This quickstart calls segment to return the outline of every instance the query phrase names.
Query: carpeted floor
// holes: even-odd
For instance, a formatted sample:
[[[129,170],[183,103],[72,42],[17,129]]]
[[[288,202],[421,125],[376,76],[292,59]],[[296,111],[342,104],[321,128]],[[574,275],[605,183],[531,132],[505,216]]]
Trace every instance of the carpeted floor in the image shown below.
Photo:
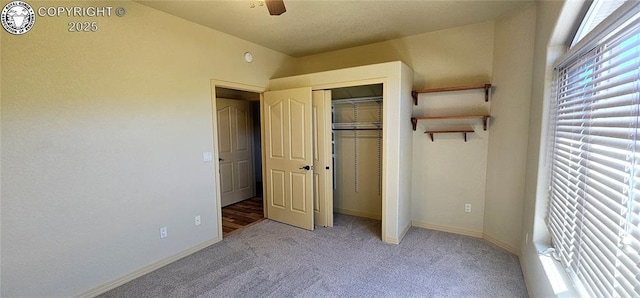
[[[336,214],[334,228],[319,228],[312,232],[267,220],[261,222],[231,236],[205,249],[103,294],[101,297],[466,297],[528,297],[517,256],[507,252],[481,239],[412,227],[399,245],[384,244],[380,239],[380,221]]]

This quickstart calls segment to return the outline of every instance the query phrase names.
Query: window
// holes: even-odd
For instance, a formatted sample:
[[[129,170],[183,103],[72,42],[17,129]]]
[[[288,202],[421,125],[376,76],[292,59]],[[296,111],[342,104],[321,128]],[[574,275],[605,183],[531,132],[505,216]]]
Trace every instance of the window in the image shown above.
[[[623,4],[626,2],[623,0],[594,0],[590,6],[571,44],[571,47],[575,45],[580,41],[608,16],[610,15]]]
[[[598,26],[565,55],[556,69],[557,79],[550,117],[552,122],[550,194],[547,222],[556,254],[582,294],[595,297],[640,297],[640,164],[640,5],[633,0],[624,5]]]

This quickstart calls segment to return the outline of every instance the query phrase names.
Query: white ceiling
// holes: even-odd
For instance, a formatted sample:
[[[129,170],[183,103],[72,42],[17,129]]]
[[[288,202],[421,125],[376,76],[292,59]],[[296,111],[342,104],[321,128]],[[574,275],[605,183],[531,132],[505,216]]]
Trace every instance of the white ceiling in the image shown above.
[[[243,0],[211,1],[191,1],[187,0],[161,1],[138,0],[143,4],[208,27],[252,42],[294,57],[298,57],[351,47],[433,31],[492,20],[530,2],[526,0],[498,0],[494,1],[474,0],[431,0],[427,1],[409,0],[382,1],[296,0],[284,0],[287,11],[279,16],[270,16],[265,5],[260,1]]]

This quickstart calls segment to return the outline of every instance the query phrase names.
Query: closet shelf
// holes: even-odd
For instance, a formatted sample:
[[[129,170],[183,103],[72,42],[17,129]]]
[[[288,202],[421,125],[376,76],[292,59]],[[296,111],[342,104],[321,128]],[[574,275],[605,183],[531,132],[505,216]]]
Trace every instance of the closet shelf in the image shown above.
[[[415,106],[418,104],[418,94],[423,93],[430,93],[441,92],[456,91],[467,90],[480,89],[484,89],[485,93],[485,102],[489,102],[489,93],[492,87],[492,84],[480,84],[476,85],[458,86],[448,87],[444,87],[424,89],[414,90],[411,92]]]
[[[459,120],[466,119],[482,119],[483,123],[483,130],[487,130],[487,126],[488,120],[490,117],[490,115],[470,115],[466,116],[446,116],[424,117],[412,117],[411,119],[412,125],[414,132],[417,128],[417,122],[420,120],[448,120],[455,119]]]
[[[336,104],[353,104],[369,102],[382,102],[383,98],[383,96],[375,96],[373,97],[364,97],[356,98],[338,99],[332,100],[331,103],[335,105]]]
[[[332,129],[335,130],[381,130],[382,128],[382,123],[380,122],[348,122],[344,123],[332,123]]]
[[[434,141],[434,134],[438,134],[457,133],[462,133],[464,137],[464,141],[467,142],[467,133],[472,133],[476,132],[472,129],[467,129],[465,130],[441,130],[433,131],[429,130],[424,132],[425,134],[429,134],[430,137],[432,142]]]

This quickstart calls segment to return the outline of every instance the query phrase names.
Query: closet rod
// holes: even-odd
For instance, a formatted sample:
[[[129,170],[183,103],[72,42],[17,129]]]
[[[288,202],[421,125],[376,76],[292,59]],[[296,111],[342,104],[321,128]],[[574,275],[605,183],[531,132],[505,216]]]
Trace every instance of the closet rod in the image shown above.
[[[371,102],[381,101],[383,100],[383,96],[375,96],[371,97],[363,97],[353,98],[337,99],[331,100],[332,104],[342,104],[349,103],[354,104],[352,103]]]

